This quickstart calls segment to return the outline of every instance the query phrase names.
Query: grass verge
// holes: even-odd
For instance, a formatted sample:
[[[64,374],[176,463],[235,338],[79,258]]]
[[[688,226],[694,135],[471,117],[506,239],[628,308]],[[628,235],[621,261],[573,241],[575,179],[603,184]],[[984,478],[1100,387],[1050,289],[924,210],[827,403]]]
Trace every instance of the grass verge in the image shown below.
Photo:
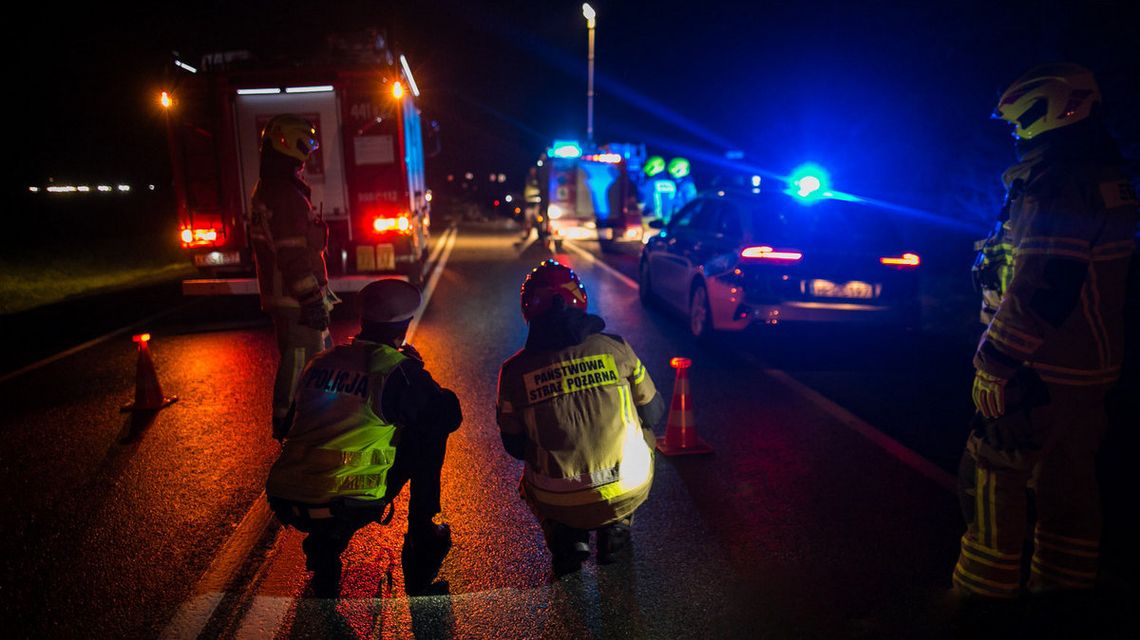
[[[83,260],[71,261],[57,260],[47,264],[18,263],[0,262],[0,315],[11,314],[50,304],[74,297],[94,294],[111,290],[150,284],[194,275],[195,269],[186,261],[156,261],[151,264],[117,265]]]

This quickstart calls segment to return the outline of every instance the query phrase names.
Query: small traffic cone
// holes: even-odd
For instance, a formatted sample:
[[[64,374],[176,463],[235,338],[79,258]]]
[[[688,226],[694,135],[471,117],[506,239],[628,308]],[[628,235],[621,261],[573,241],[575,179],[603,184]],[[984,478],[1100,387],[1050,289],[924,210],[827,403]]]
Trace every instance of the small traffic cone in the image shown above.
[[[137,364],[135,402],[122,406],[122,412],[157,411],[177,401],[177,396],[168,397],[164,396],[158,381],[156,372],[148,346],[151,334],[147,333],[132,336],[132,340],[139,344]]]
[[[656,449],[665,455],[705,454],[713,452],[713,448],[697,435],[696,427],[693,421],[693,414],[689,391],[689,384],[687,371],[691,364],[691,359],[682,357],[673,357],[669,364],[677,370],[672,400],[668,418],[665,437],[657,439]]]

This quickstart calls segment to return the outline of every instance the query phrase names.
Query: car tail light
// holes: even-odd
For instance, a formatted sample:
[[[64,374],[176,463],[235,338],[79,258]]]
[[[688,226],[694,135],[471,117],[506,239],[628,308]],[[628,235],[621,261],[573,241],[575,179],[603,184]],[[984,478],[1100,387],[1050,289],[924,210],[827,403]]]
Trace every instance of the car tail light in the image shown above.
[[[880,258],[881,264],[898,268],[913,268],[919,266],[921,261],[919,256],[914,253],[904,253],[900,256],[885,256]]]
[[[393,232],[409,236],[412,232],[412,226],[410,217],[404,214],[394,217],[378,217],[374,218],[372,227],[375,232],[380,233],[384,233]]]
[[[183,227],[180,234],[183,247],[207,246],[216,244],[218,237],[218,231],[212,228],[208,229],[198,229]]]
[[[796,262],[802,259],[803,255],[801,252],[792,250],[777,250],[770,246],[755,246],[744,248],[741,252],[741,258],[759,259],[774,262],[787,263]]]

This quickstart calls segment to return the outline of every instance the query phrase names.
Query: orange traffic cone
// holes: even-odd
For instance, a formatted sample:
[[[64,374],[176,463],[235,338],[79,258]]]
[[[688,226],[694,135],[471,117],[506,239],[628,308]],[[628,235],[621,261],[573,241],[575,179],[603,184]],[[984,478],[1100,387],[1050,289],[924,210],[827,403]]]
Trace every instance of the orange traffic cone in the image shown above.
[[[151,356],[148,345],[150,334],[133,335],[132,340],[139,344],[137,364],[135,402],[122,407],[122,412],[157,411],[177,401],[177,396],[168,397],[164,396],[158,381],[156,371]]]
[[[691,360],[683,357],[673,357],[669,364],[677,370],[672,400],[667,425],[665,438],[658,438],[656,449],[666,455],[702,454],[713,452],[713,448],[697,435],[696,428],[693,422],[693,415],[690,397],[687,371],[691,364]]]

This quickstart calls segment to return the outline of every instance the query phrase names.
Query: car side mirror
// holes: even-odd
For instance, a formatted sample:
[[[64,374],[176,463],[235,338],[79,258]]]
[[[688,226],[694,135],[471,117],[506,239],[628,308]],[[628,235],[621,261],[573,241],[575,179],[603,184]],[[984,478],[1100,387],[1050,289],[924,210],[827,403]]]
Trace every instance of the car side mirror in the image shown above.
[[[648,225],[651,229],[660,230],[665,228],[665,222],[659,218],[649,220]]]

